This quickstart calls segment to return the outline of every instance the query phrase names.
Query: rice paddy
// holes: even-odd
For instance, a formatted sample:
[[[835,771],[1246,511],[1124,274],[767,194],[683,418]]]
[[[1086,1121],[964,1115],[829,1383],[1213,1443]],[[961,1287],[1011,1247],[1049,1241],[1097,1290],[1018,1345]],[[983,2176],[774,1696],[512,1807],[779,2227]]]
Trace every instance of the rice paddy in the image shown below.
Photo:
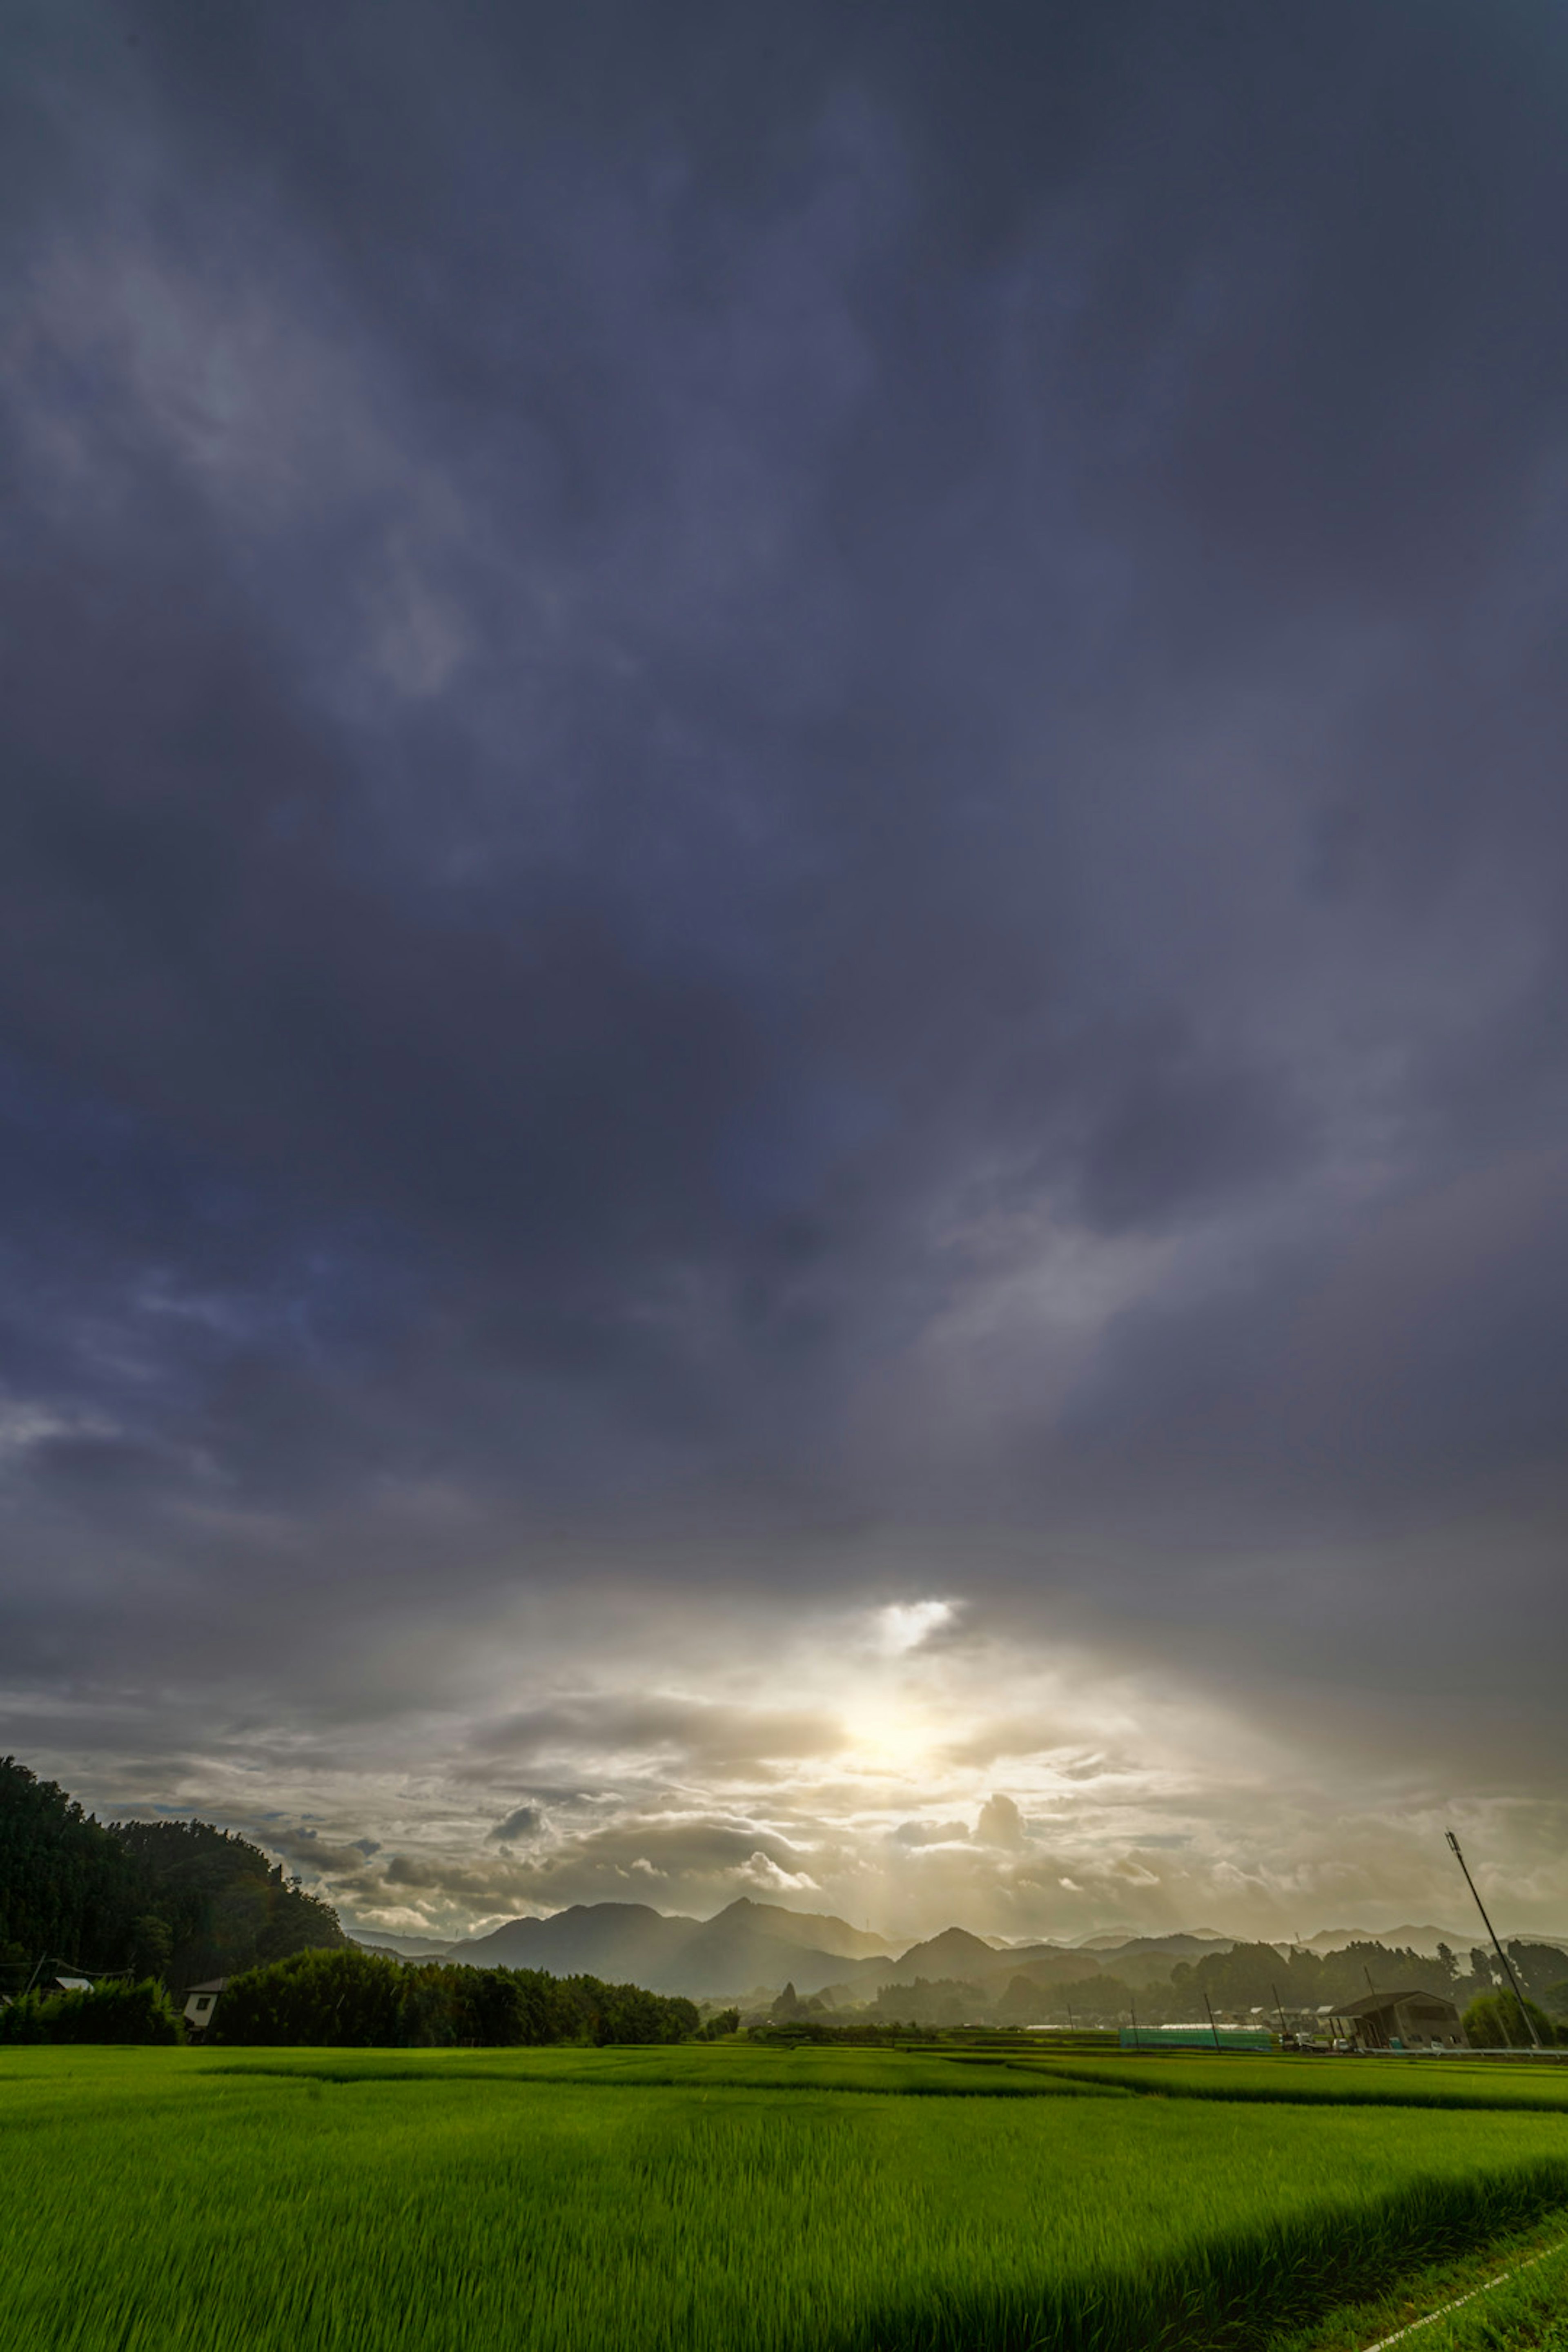
[[[521,2051],[8,2051],[0,2068],[0,2257],[5,2352],[1208,2352],[1294,2341],[1345,2306],[1568,2210],[1568,2081],[1510,2066],[1468,2069],[1462,2109],[1368,2098],[1383,2071],[1413,2087],[1416,2070],[1359,2061],[1316,2069],[1347,2095],[1279,2096],[1312,2063],[1225,2059],[1068,2068],[1030,2053],[767,2048],[739,2044],[672,2049]],[[1410,2352],[1439,2352],[1436,2326],[1410,2339]]]

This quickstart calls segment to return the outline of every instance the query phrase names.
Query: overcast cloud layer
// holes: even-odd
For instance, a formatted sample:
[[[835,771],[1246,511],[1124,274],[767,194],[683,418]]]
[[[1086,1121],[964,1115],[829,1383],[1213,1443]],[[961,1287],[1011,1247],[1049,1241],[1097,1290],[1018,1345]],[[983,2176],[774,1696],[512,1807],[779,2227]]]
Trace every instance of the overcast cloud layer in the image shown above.
[[[1508,1926],[1568,1932],[1564,1722],[1568,1374],[1568,32],[1543,5],[672,5],[8,4],[0,163],[0,1741],[107,1810],[195,1809],[260,1832],[359,1923],[417,1933],[609,1895],[704,1913],[747,1891],[886,1927],[1077,1935],[1121,1923],[1279,1933],[1459,1916],[1441,1828],[1467,1832]]]

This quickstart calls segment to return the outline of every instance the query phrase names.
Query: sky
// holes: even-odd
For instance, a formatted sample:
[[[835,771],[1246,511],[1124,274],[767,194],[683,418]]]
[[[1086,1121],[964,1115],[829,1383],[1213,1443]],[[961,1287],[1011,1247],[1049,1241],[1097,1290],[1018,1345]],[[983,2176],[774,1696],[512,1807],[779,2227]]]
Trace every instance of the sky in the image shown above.
[[[744,1894],[912,1937],[954,1921],[1006,1937],[1193,1928],[1270,1937],[1469,1916],[1442,1832],[1455,1826],[1505,1932],[1568,1932],[1568,24],[1540,2],[872,0],[0,0],[0,1737],[106,1817],[192,1811],[258,1835],[360,1930],[444,1936],[606,1898],[705,1916]]]

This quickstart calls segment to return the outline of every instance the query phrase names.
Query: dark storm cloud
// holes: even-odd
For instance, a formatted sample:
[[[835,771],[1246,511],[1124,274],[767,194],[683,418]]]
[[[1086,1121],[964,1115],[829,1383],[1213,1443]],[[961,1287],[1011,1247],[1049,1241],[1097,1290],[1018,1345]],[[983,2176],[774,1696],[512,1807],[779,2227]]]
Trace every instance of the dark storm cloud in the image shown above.
[[[689,1535],[734,1582],[853,1580],[867,1528],[1022,1528],[1036,1548],[990,1583],[1022,1627],[1039,1586],[1270,1616],[1273,1550],[1321,1536],[1321,1591],[1403,1605],[1377,1540],[1447,1517],[1505,1525],[1509,1591],[1538,1592],[1563,1504],[1563,708],[1568,445],[1562,28],[1535,8],[336,9],[149,7],[126,20],[85,4],[17,16],[4,174],[4,792],[0,798],[0,1453],[10,1486],[4,1654],[28,1685],[131,1675],[150,1718],[170,1674],[290,1675],[300,1706],[389,1715],[445,1664],[357,1652],[357,1626],[459,1619],[512,1588],[571,1582],[577,1536]],[[612,1721],[531,1700],[507,1734],[519,1758],[647,1742],[706,1762],[811,1752],[817,1717],[708,1712],[656,1696]],[[1433,1574],[1456,1605],[1472,1571],[1458,1555]]]
[[[336,1845],[310,1829],[288,1830],[271,1826],[264,1832],[270,1849],[286,1861],[315,1877],[340,1879],[363,1872],[371,1857],[363,1850],[367,1843],[376,1852],[374,1841],[362,1841],[351,1845]]]
[[[515,1809],[502,1821],[495,1825],[487,1834],[487,1843],[506,1843],[529,1840],[539,1834],[543,1824],[543,1817],[536,1807],[523,1806]]]

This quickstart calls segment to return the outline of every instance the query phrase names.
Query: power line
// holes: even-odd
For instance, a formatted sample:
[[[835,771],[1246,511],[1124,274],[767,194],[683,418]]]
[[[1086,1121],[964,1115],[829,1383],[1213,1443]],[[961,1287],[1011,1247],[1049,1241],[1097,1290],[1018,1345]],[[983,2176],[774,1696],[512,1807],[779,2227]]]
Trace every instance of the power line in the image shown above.
[[[1447,1840],[1462,1871],[1497,1955],[1512,1988],[1521,2018],[1527,2028],[1535,2049],[1540,2052],[1544,2046],[1527,2007],[1511,1963],[1505,1953],[1469,1873],[1455,1833],[1449,1829],[1446,1833]]]

